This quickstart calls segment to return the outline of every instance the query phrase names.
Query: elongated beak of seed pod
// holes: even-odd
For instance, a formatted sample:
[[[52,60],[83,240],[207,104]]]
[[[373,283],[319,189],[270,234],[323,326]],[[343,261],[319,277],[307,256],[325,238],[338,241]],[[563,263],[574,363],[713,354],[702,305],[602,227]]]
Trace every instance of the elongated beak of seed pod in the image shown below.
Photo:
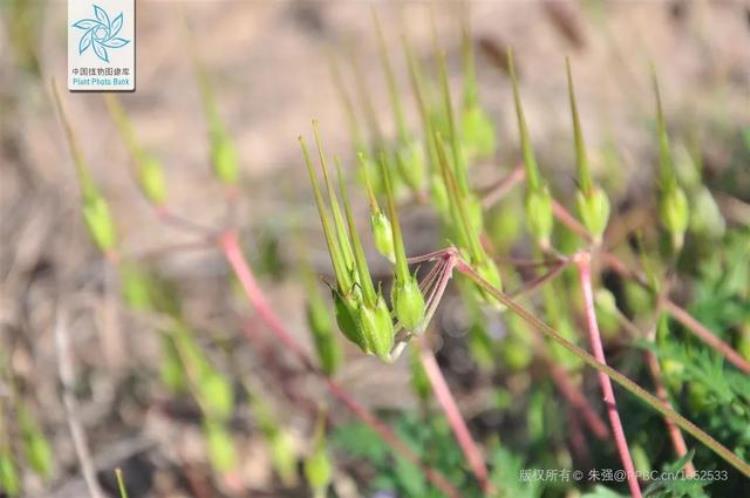
[[[52,91],[57,110],[63,125],[73,160],[78,174],[78,178],[82,194],[82,210],[85,223],[90,236],[98,248],[103,252],[107,253],[114,249],[117,241],[115,225],[107,202],[99,191],[92,178],[80,147],[75,133],[65,112],[56,86],[53,81]]]

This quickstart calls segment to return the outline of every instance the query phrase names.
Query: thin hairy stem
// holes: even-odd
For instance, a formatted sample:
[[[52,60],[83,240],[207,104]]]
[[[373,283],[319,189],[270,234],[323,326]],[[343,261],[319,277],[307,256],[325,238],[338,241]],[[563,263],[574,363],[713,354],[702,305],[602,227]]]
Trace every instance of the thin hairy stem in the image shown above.
[[[626,474],[631,496],[638,498],[642,497],[635,470],[618,410],[611,380],[606,373],[599,371],[598,375],[603,395],[603,400],[606,406],[615,443]],[[584,308],[589,334],[589,340],[591,348],[597,361],[606,365],[606,360],[596,315],[591,277],[591,256],[587,251],[579,254],[574,259],[578,269],[579,279],[584,299]]]

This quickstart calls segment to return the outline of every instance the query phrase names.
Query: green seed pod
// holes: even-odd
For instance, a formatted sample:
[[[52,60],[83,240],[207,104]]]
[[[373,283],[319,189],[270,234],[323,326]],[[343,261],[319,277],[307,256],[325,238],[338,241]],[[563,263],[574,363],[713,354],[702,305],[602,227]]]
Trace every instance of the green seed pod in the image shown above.
[[[614,339],[620,328],[618,317],[619,312],[616,303],[614,295],[608,290],[604,288],[600,288],[595,291],[595,301],[597,317],[602,334],[605,339]]]
[[[711,239],[720,239],[724,234],[726,230],[726,222],[711,192],[705,186],[701,185],[691,194],[691,210],[689,223],[691,231]]]
[[[330,484],[332,476],[332,464],[329,457],[326,446],[325,433],[325,418],[321,416],[316,429],[313,443],[314,447],[312,453],[304,460],[304,471],[307,482],[313,492],[313,497],[325,497],[327,488]]]
[[[357,311],[360,305],[361,299],[355,299],[352,295],[344,296],[333,288],[332,293],[334,302],[335,318],[340,331],[343,333],[346,338],[358,346],[365,352],[369,352],[367,344],[357,319]]]
[[[203,432],[210,462],[215,471],[223,475],[236,467],[237,459],[232,436],[223,424],[210,419],[207,419],[204,423]]]
[[[113,249],[116,243],[116,232],[113,220],[106,200],[100,194],[94,194],[84,198],[83,207],[83,215],[90,236],[96,245],[101,251],[106,252]]]
[[[40,476],[45,479],[49,478],[52,472],[53,458],[51,447],[39,425],[25,406],[21,405],[18,411],[22,435],[24,453],[27,462],[31,468]]]
[[[391,299],[394,309],[396,318],[401,325],[408,331],[413,331],[419,333],[423,331],[425,312],[425,301],[416,278],[412,276],[403,281],[396,280],[393,285]]]
[[[286,430],[279,428],[272,436],[269,441],[271,448],[271,458],[273,466],[281,481],[288,487],[292,487],[296,485],[297,481],[297,453],[292,435]]]
[[[321,368],[329,376],[333,375],[337,369],[341,361],[341,351],[338,343],[333,334],[333,324],[328,310],[319,293],[316,292],[310,296],[307,306],[306,312],[308,324],[313,336],[313,340],[316,350]]]
[[[599,187],[593,186],[588,194],[580,190],[576,192],[576,197],[579,214],[584,224],[593,237],[597,244],[601,243],[603,233],[606,228],[610,212],[610,203],[607,194]]]
[[[482,108],[478,104],[463,108],[462,121],[462,141],[463,149],[469,162],[479,157],[490,157],[495,153],[496,145],[495,137],[496,133],[492,122]]]
[[[185,376],[185,371],[173,339],[165,333],[162,337],[162,354],[159,366],[160,373],[160,377],[165,386],[173,393],[184,393],[187,389],[189,384]]]
[[[541,248],[546,248],[550,246],[550,237],[553,226],[553,218],[551,197],[546,186],[543,186],[538,189],[534,189],[528,190],[525,199],[525,211],[528,228]]]
[[[227,185],[231,185],[236,184],[238,176],[238,163],[236,150],[230,138],[222,131],[213,133],[211,148],[211,157],[214,173],[221,182]]]
[[[11,455],[7,449],[5,449],[0,451],[0,487],[7,495],[12,497],[20,495],[21,489],[21,482],[13,460]]]
[[[680,187],[676,185],[662,192],[659,205],[661,220],[663,224],[672,237],[672,245],[675,250],[681,249],[684,241],[684,235],[689,223],[689,210],[687,198],[684,192]]]
[[[154,157],[146,155],[140,163],[138,169],[138,183],[143,193],[148,200],[157,205],[162,205],[166,197],[166,188],[163,170],[160,162]]]
[[[432,203],[442,218],[447,219],[450,215],[450,204],[448,191],[444,182],[441,176],[436,174],[431,176],[430,183],[430,188]]]
[[[223,376],[219,373],[213,370],[208,370],[202,374],[197,383],[197,395],[206,411],[206,415],[213,419],[224,421],[228,420],[231,416],[234,410],[234,396],[231,383]]]
[[[500,355],[504,365],[510,370],[514,372],[524,371],[530,365],[533,358],[533,353],[529,345],[519,338],[512,336],[506,339],[502,344],[500,348]]]
[[[390,361],[390,353],[394,343],[395,332],[390,312],[386,303],[382,296],[378,294],[376,304],[374,308],[369,307],[364,303],[361,304],[358,311],[358,322],[368,348],[369,352],[377,356],[384,361]]]
[[[395,254],[391,223],[387,216],[382,211],[371,213],[370,220],[370,224],[375,246],[379,253],[388,259],[391,263],[395,263]]]
[[[410,137],[398,143],[395,153],[399,174],[407,185],[415,192],[421,191],[424,182],[426,167],[424,149],[420,140]]]

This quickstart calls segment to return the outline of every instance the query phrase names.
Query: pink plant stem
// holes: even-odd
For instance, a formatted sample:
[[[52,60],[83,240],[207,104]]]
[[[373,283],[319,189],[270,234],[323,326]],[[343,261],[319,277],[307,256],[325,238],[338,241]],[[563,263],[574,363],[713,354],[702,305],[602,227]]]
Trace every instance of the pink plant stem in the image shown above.
[[[222,234],[218,242],[224,254],[260,319],[266,324],[276,337],[304,366],[308,370],[318,375],[322,375],[303,348],[291,335],[271,307],[245,259],[240,247],[236,231],[229,230]],[[344,404],[351,412],[380,435],[384,442],[406,459],[419,467],[434,485],[451,498],[460,498],[460,494],[452,484],[440,473],[422,463],[418,455],[389,428],[363,406],[356,401],[340,386],[331,379],[326,378],[326,384],[331,394]]]
[[[657,358],[654,353],[647,351],[645,354],[645,359],[655,385],[657,396],[666,408],[672,408],[669,399],[667,391],[663,383],[660,366]],[[687,447],[682,433],[678,427],[669,419],[665,417],[665,423],[676,454],[678,458],[684,457],[687,453]],[[696,475],[696,471],[692,461],[688,461],[684,466],[686,477],[690,478]]]
[[[427,376],[432,386],[433,391],[453,431],[457,441],[463,452],[481,488],[485,494],[489,494],[493,491],[481,451],[474,441],[464,419],[430,348],[424,340],[420,340],[420,360]]]
[[[613,387],[609,376],[602,372],[598,372],[599,379],[603,395],[603,399],[607,409],[614,438],[626,475],[631,495],[634,498],[642,497],[634,466],[616,404]],[[574,258],[579,271],[580,282],[584,299],[584,306],[592,352],[597,361],[606,365],[606,359],[596,317],[591,278],[590,252],[583,252],[577,254]]]

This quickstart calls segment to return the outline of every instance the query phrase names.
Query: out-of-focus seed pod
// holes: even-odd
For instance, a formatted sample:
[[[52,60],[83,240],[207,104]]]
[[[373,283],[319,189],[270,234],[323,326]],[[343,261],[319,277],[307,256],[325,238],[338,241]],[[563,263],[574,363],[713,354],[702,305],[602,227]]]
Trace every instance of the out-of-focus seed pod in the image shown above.
[[[462,114],[461,119],[461,136],[463,148],[469,161],[479,157],[488,157],[493,155],[495,151],[495,130],[493,124],[480,105],[476,77],[476,69],[472,38],[468,19],[464,19],[462,25],[463,78],[464,82]]]
[[[374,244],[379,253],[388,259],[391,263],[395,263],[395,256],[391,224],[387,216],[382,212],[377,212],[370,215],[370,224],[373,235]]]
[[[128,150],[135,164],[136,179],[143,194],[149,201],[156,205],[161,205],[166,197],[166,187],[161,165],[157,159],[144,151],[138,141],[134,127],[118,99],[114,95],[110,94],[105,98],[109,111]]]
[[[196,394],[199,398],[207,416],[213,419],[224,421],[229,420],[234,410],[234,395],[231,383],[224,376],[212,369],[208,369],[197,379]]]
[[[619,311],[617,307],[614,295],[608,290],[604,288],[600,288],[595,291],[595,301],[597,317],[602,334],[605,339],[614,339],[619,329],[619,321],[618,317]]]
[[[529,230],[541,248],[548,248],[550,245],[550,238],[553,226],[553,218],[551,197],[546,185],[536,189],[528,190],[525,197],[525,214]]]
[[[679,393],[683,384],[682,376],[685,368],[684,364],[679,361],[669,358],[665,358],[660,361],[660,365],[662,370],[662,374],[666,384],[673,393]],[[668,315],[662,314],[657,321],[656,338],[655,337],[657,346],[663,347],[668,344],[674,339],[670,337],[669,320]]]
[[[576,193],[576,199],[579,214],[585,226],[589,232],[594,238],[595,243],[601,243],[603,233],[606,228],[608,222],[610,211],[610,203],[607,195],[600,187],[593,187],[591,191],[587,193],[580,190]]]
[[[462,141],[463,149],[469,162],[479,157],[491,157],[495,152],[496,147],[495,130],[493,123],[483,109],[478,104],[463,108],[462,119]]]
[[[687,198],[683,190],[678,183],[674,165],[662,105],[658,81],[654,73],[653,82],[656,103],[657,125],[657,132],[659,148],[659,209],[661,221],[665,228],[670,233],[673,249],[677,251],[681,250],[684,240],[684,235],[689,223],[690,213]]]
[[[0,449],[0,488],[9,496],[14,497],[20,495],[21,489],[21,482],[12,456],[8,448]]]
[[[662,192],[659,203],[659,208],[661,220],[663,224],[671,236],[672,245],[675,250],[681,250],[684,240],[684,236],[689,223],[689,212],[688,201],[683,189],[676,185],[671,188]]]
[[[154,156],[146,155],[140,163],[138,169],[137,174],[138,182],[144,194],[148,200],[157,205],[162,205],[166,197],[166,187],[162,165]]]
[[[118,266],[119,272],[121,289],[121,293],[126,304],[133,310],[148,310],[152,308],[151,283],[147,274],[139,269],[138,266],[129,262],[123,262]]]
[[[395,334],[394,328],[390,312],[384,299],[379,295],[374,307],[369,306],[363,302],[360,306],[358,312],[358,321],[363,335],[369,351],[377,356],[384,361],[390,361],[390,352],[393,347]]]
[[[333,323],[328,309],[313,281],[308,288],[308,300],[306,312],[308,324],[313,336],[313,340],[321,368],[328,376],[334,375],[341,361],[341,350],[337,341],[333,333]]]
[[[21,404],[17,413],[21,430],[24,453],[26,461],[34,472],[44,479],[48,479],[51,475],[53,463],[53,457],[50,445],[41,428],[38,424],[25,405]]]
[[[177,394],[187,391],[189,383],[186,377],[184,367],[181,361],[179,353],[176,348],[174,341],[168,334],[163,334],[161,344],[161,357],[159,367],[160,377],[165,386],[173,393]]]
[[[442,178],[438,175],[432,175],[430,179],[430,189],[432,204],[443,219],[447,219],[450,215],[450,204],[448,192],[445,184]]]
[[[521,340],[515,337],[508,337],[502,344],[500,348],[500,354],[504,365],[511,371],[517,372],[525,370],[530,364],[533,358],[531,348]]]
[[[397,320],[406,330],[419,333],[423,331],[424,320],[425,316],[425,301],[417,280],[414,276],[410,277],[402,281],[397,280],[392,287],[392,294],[391,298]]]
[[[213,420],[209,418],[204,421],[203,431],[210,463],[214,470],[220,474],[224,474],[232,470],[236,467],[237,459],[236,452],[231,434],[229,432],[223,423]]]
[[[98,248],[103,252],[107,252],[115,248],[117,240],[114,222],[106,200],[100,194],[95,194],[84,198],[83,205],[83,212],[84,220],[90,236]]]
[[[327,490],[330,484],[332,476],[332,464],[329,457],[326,446],[325,431],[325,417],[321,415],[316,425],[312,451],[308,457],[304,460],[304,470],[305,476],[315,498],[325,498]]]
[[[98,248],[103,252],[109,252],[115,248],[116,242],[116,231],[113,219],[106,201],[99,191],[92,178],[77,139],[74,131],[63,108],[56,85],[53,81],[52,91],[57,110],[63,125],[77,174],[82,194],[82,210],[85,224],[90,236]]]
[[[403,140],[399,140],[395,151],[396,161],[399,173],[405,182],[413,191],[420,192],[424,184],[426,170],[424,149],[421,142],[416,137],[407,137]]]
[[[227,185],[232,185],[236,184],[239,173],[237,155],[235,147],[228,135],[223,131],[214,131],[211,140],[211,158],[214,172],[217,178],[223,183]]]
[[[277,428],[268,442],[271,450],[271,458],[274,469],[285,486],[291,487],[297,484],[297,452],[295,442],[290,432],[282,428]]]
[[[690,202],[691,206],[689,226],[691,231],[700,235],[716,240],[721,238],[724,234],[726,230],[726,222],[710,190],[701,184],[695,191],[690,194]]]

